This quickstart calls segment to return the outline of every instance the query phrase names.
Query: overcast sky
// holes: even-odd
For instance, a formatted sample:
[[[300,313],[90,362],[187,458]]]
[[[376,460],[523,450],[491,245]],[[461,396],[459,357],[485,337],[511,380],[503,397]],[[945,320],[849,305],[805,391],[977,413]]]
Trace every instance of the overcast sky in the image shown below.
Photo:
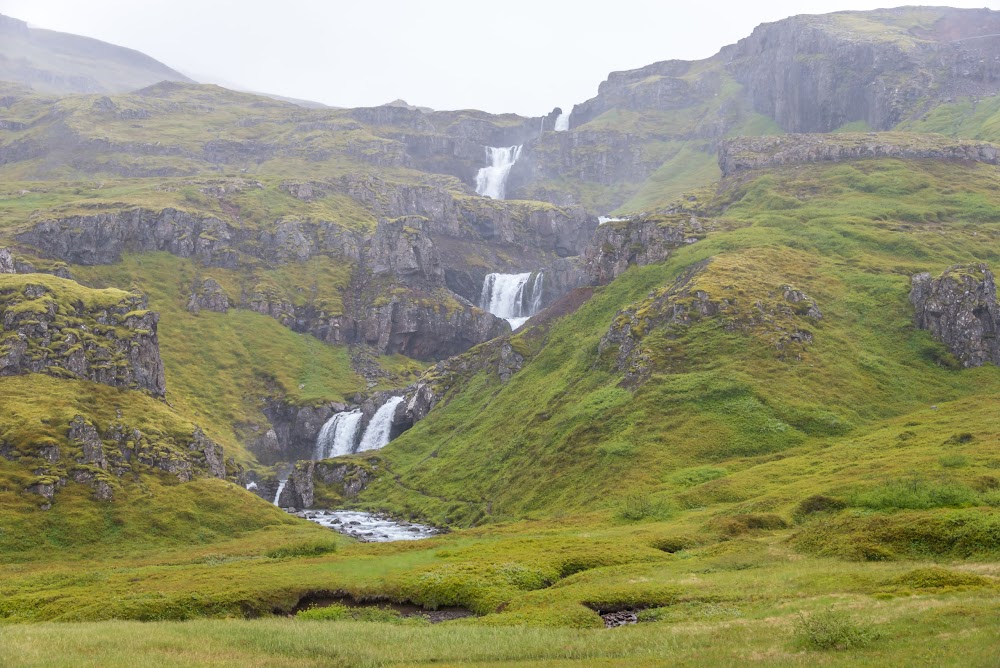
[[[891,3],[860,0],[671,1],[657,0],[506,0],[502,2],[476,2],[472,0],[45,0],[0,0],[0,12],[45,28],[84,35],[140,50],[200,81],[312,100],[336,106],[373,106],[401,97],[410,103],[442,109],[470,108],[535,115],[590,99],[610,71],[634,68],[661,60],[705,58],[750,33],[756,25],[796,14],[874,8]],[[950,1],[950,6],[999,8],[1000,0]]]

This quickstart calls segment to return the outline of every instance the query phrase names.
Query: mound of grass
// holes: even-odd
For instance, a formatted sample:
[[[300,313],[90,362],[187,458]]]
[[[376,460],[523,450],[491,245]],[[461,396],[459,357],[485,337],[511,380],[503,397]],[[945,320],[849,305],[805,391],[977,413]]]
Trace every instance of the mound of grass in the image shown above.
[[[830,608],[807,615],[802,614],[796,622],[795,636],[797,643],[806,648],[817,650],[846,650],[864,648],[881,639],[881,633],[867,621],[859,621],[845,611]]]

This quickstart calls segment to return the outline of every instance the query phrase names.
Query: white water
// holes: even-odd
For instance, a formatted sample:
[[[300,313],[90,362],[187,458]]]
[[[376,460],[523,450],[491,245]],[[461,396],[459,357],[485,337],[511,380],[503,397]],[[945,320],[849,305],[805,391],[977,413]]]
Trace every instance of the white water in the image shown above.
[[[506,181],[512,167],[519,157],[522,149],[521,145],[508,147],[486,147],[487,155],[490,161],[490,165],[479,170],[476,179],[476,194],[500,200],[505,198]]]
[[[380,449],[389,444],[392,422],[397,406],[404,401],[404,397],[392,397],[376,411],[366,429],[356,452],[361,452]]]
[[[350,454],[354,449],[358,441],[358,433],[363,416],[360,410],[350,412],[338,413],[332,416],[323,426],[317,438],[315,449],[314,460],[318,460]]]
[[[623,222],[628,220],[628,218],[615,217],[603,216],[599,216],[598,219],[599,225],[602,225],[606,223],[613,222]]]
[[[396,521],[382,516],[356,511],[311,510],[298,513],[299,516],[323,526],[366,542],[386,542],[423,539],[434,535],[438,532],[430,526]]]
[[[557,118],[555,122],[554,131],[559,132],[568,131],[570,118],[572,112],[562,112]]]
[[[481,294],[480,306],[491,313],[508,321],[513,329],[517,329],[541,309],[541,301],[543,281],[543,273],[536,274],[531,289],[531,302],[525,307],[525,292],[532,278],[532,273],[510,274],[491,273],[486,276]]]
[[[257,490],[258,488],[257,483],[252,481],[246,484],[246,489],[251,491],[253,490]]]
[[[286,485],[287,479],[279,480],[279,484],[273,503],[275,506],[279,506],[280,497]]]

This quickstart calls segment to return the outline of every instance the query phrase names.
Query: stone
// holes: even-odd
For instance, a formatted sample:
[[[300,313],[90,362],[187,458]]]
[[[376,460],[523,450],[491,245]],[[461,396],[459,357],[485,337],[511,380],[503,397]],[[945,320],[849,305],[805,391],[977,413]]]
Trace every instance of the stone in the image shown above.
[[[928,330],[935,339],[943,342],[964,367],[977,367],[989,362],[1000,365],[1000,308],[994,276],[985,264],[953,265],[937,278],[925,273],[914,275],[911,280],[910,300],[915,309],[915,323],[918,328]]]

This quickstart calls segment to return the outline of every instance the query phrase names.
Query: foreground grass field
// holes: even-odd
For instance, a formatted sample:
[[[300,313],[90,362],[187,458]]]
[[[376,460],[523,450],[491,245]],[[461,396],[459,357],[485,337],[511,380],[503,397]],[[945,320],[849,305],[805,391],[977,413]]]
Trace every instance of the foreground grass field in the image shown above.
[[[147,623],[117,622],[0,627],[0,663],[9,667],[152,666],[411,666],[415,665],[462,666],[510,665],[527,666],[717,666],[724,665],[827,666],[994,666],[1000,634],[1000,602],[994,592],[988,596],[978,593],[953,593],[874,601],[860,596],[807,599],[763,617],[747,618],[721,605],[682,621],[669,620],[607,630],[516,628],[484,628],[456,622],[434,626],[276,619],[248,621],[222,620]],[[822,649],[810,644],[797,609],[820,615],[830,604],[844,617],[873,631],[873,639],[862,647]]]

